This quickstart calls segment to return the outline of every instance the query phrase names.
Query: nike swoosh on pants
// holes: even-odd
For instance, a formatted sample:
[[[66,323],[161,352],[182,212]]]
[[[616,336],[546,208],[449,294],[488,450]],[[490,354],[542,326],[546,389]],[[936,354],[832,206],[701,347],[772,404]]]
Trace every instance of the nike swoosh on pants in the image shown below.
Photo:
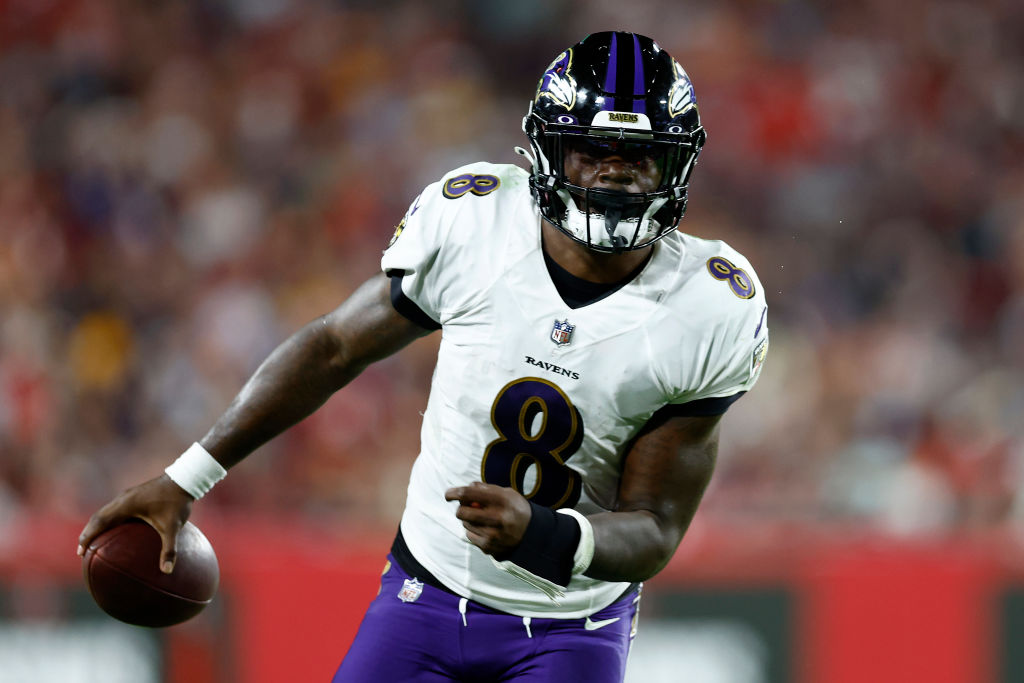
[[[585,629],[589,631],[596,630],[602,628],[618,621],[620,617],[613,618],[596,621],[592,621],[590,617],[587,617],[584,624]]]

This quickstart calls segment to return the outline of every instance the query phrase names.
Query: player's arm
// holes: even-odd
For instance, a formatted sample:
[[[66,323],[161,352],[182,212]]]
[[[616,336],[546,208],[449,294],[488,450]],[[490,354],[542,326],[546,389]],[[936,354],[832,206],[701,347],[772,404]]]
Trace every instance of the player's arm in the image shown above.
[[[627,454],[620,483],[617,510],[588,516],[594,535],[594,556],[585,574],[593,578],[611,581],[644,581],[658,573],[671,559],[691,522],[714,470],[719,442],[720,415],[708,417],[679,417],[657,418],[643,430]]]
[[[397,312],[391,302],[389,279],[381,273],[367,281],[337,309],[305,326],[274,350],[247,382],[231,404],[200,442],[226,468],[230,468],[258,447],[313,413],[334,393],[346,385],[369,365],[394,353],[429,332]]]
[[[398,313],[391,302],[388,278],[382,274],[369,279],[337,309],[305,326],[276,348],[260,366],[200,443],[224,469],[230,468],[258,447],[308,416],[370,364],[395,352],[429,331]],[[160,533],[163,543],[161,566],[167,572],[173,567],[175,541],[178,531],[189,517],[193,498],[165,474],[126,490],[92,516],[79,537],[79,554],[101,532],[130,518],[142,518]]]

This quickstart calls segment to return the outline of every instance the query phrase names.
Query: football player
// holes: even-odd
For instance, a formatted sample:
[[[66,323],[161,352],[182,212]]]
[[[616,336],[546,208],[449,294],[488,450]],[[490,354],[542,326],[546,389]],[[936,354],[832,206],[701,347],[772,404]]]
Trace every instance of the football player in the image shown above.
[[[682,66],[648,37],[624,32],[593,33],[561,54],[544,72],[523,123],[530,169],[476,162],[447,174],[415,198],[382,257],[382,273],[367,282],[336,310],[309,324],[274,350],[207,434],[169,467],[164,475],[126,491],[96,513],[80,535],[81,546],[127,517],[140,517],[154,526],[163,538],[162,567],[171,572],[176,534],[189,515],[191,504],[255,448],[308,415],[367,366],[436,329],[443,334],[405,507],[378,595],[335,676],[335,681],[622,681],[642,584],[668,564],[689,525],[714,469],[722,415],[758,378],[768,342],[764,291],[748,261],[722,242],[694,238],[675,229],[686,209],[688,183],[705,139],[693,86]]]

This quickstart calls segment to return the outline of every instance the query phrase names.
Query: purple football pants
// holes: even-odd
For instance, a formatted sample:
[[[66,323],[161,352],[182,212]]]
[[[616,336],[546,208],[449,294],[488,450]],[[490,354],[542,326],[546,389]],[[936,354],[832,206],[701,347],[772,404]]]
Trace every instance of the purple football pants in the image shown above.
[[[635,591],[586,619],[523,618],[486,607],[429,585],[406,586],[409,577],[389,555],[390,567],[383,576],[381,591],[368,608],[352,646],[334,676],[333,683],[495,683],[506,681],[538,683],[622,683],[632,637],[639,598]]]

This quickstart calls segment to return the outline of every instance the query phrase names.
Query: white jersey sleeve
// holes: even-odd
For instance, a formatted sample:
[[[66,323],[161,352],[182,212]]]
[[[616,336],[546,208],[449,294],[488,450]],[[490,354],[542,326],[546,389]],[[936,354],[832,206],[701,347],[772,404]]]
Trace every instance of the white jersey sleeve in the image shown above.
[[[464,229],[470,221],[486,221],[488,216],[472,215],[484,208],[472,200],[485,197],[501,188],[502,179],[492,164],[478,163],[455,170],[440,181],[431,184],[416,198],[403,218],[382,258],[382,269],[389,275],[400,275],[403,294],[431,319],[442,325],[468,304],[466,297],[473,289],[466,284],[476,278],[460,266],[465,235],[450,239],[454,225]]]
[[[683,363],[672,364],[670,384],[672,389],[670,402],[675,404],[729,396],[749,390],[757,382],[768,348],[767,306],[762,285],[747,259],[720,241],[707,241],[688,237],[687,259],[694,271],[685,288],[693,288],[700,292],[679,300],[687,302],[687,309],[677,313],[689,319],[689,324],[703,327],[705,331],[700,344],[681,348]],[[699,300],[703,305],[695,309],[691,304]]]

